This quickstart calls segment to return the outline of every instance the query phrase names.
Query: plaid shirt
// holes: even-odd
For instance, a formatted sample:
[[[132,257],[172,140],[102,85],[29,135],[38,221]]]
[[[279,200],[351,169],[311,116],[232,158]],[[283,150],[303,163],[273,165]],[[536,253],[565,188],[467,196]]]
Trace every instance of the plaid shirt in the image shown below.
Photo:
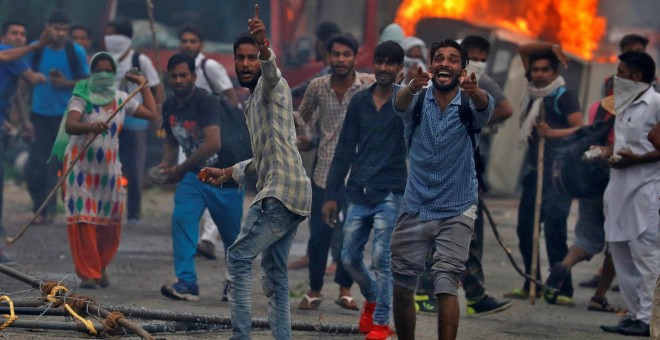
[[[245,176],[258,176],[257,187],[258,193],[254,199],[253,204],[267,197],[274,197],[281,201],[290,211],[303,216],[309,216],[311,208],[311,184],[303,167],[302,160],[296,146],[296,138],[290,89],[285,79],[281,77],[280,71],[275,62],[275,55],[272,50],[270,59],[265,61],[260,59],[262,74],[253,92],[247,102],[245,112],[247,125],[250,133],[253,158],[236,164],[233,168],[233,177],[241,186],[244,182]]]
[[[348,106],[354,94],[366,88],[375,81],[374,75],[370,74],[355,72],[355,79],[353,84],[347,91],[340,102],[332,88],[330,74],[313,79],[309,85],[299,108],[299,112],[302,117],[307,123],[311,121],[315,112],[319,115],[320,143],[318,148],[316,164],[312,176],[314,183],[325,190],[327,178]]]

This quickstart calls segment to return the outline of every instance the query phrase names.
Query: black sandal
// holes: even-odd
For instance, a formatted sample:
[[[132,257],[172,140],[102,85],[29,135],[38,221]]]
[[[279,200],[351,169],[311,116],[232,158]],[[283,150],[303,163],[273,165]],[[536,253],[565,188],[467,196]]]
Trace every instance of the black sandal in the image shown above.
[[[590,299],[590,302],[588,308],[589,311],[595,311],[611,313],[618,313],[622,310],[609,304],[608,300],[604,297],[597,297],[595,296]]]

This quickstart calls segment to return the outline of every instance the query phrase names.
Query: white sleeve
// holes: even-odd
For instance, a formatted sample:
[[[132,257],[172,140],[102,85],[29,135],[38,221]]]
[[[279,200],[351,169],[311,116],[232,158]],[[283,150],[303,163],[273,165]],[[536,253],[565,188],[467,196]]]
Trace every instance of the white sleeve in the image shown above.
[[[81,113],[85,113],[85,109],[86,105],[85,101],[81,98],[76,96],[72,96],[68,103],[67,112],[72,111],[77,111]]]
[[[126,115],[132,116],[138,108],[140,104],[140,102],[133,97],[124,105],[123,109]],[[124,93],[126,92],[121,92],[120,95],[121,100],[124,101],[128,98],[128,94]]]
[[[206,74],[208,75],[208,79],[213,83],[208,85],[213,89],[217,91],[215,92],[221,93],[234,87],[231,81],[225,68],[221,64],[216,61],[211,59],[207,59],[205,66]],[[196,76],[200,76],[204,77],[204,74],[199,74]]]
[[[149,87],[153,87],[159,85],[161,81],[158,73],[151,60],[144,54],[140,54],[139,59],[140,66],[141,72],[145,77],[149,83]]]

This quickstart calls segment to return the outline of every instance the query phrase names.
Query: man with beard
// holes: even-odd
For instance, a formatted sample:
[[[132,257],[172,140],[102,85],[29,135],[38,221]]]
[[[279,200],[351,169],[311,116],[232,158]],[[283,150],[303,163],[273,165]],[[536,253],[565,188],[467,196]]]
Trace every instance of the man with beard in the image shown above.
[[[326,43],[331,74],[313,79],[307,89],[298,111],[306,123],[316,120],[314,114],[318,114],[320,138],[312,179],[312,213],[310,219],[310,237],[308,244],[310,290],[305,294],[298,307],[303,310],[317,309],[322,300],[321,293],[328,255],[333,239],[333,233],[341,233],[341,225],[329,225],[323,222],[321,212],[326,192],[326,181],[348,105],[355,94],[375,81],[373,75],[356,72],[354,68],[358,49],[358,42],[349,34],[331,36]],[[341,287],[336,303],[342,308],[358,310],[357,304],[350,295],[350,287],[354,281],[338,260],[334,281]],[[299,150],[306,151],[311,149],[311,141],[306,137],[298,136]]]
[[[174,256],[174,269],[179,282],[162,286],[161,293],[169,298],[188,301],[199,301],[199,293],[194,259],[196,252],[199,231],[198,224],[204,210],[208,209],[215,224],[224,226],[219,231],[223,239],[228,245],[233,243],[239,232],[242,213],[243,195],[235,181],[229,181],[219,188],[206,185],[197,180],[197,173],[203,166],[225,167],[234,163],[220,158],[218,154],[221,147],[220,124],[221,106],[219,98],[205,90],[195,86],[196,75],[194,58],[185,54],[176,54],[168,60],[168,82],[174,93],[163,105],[163,124],[166,134],[163,159],[159,166],[169,183],[178,183],[174,198],[174,208],[172,216],[172,236]],[[184,162],[177,165],[179,145],[187,157]]]
[[[568,251],[567,240],[567,221],[572,199],[557,192],[553,187],[551,181],[552,164],[556,156],[556,150],[561,144],[563,138],[573,133],[583,125],[583,119],[576,93],[566,88],[563,77],[559,75],[559,66],[560,60],[565,63],[566,59],[560,46],[543,43],[532,43],[520,46],[519,52],[526,70],[529,82],[526,99],[523,103],[523,108],[526,112],[520,133],[520,142],[528,147],[526,154],[526,164],[522,181],[522,192],[519,206],[517,232],[519,240],[519,248],[522,255],[526,273],[531,275],[535,203],[537,180],[537,176],[542,176],[542,198],[539,221],[543,223],[549,266],[555,270],[564,270],[562,282],[549,282],[552,287],[557,287],[556,291],[549,291],[544,296],[546,302],[572,306],[573,290],[570,271],[561,266],[552,266],[562,262]],[[530,280],[525,280],[523,288],[518,288],[504,295],[511,298],[526,299],[529,295]],[[537,174],[539,142],[544,137],[543,174]],[[536,271],[536,279],[541,280],[540,270]],[[541,288],[537,285],[535,295],[539,295]],[[540,256],[535,267],[540,268]]]
[[[617,325],[600,327],[607,332],[618,332],[622,334],[648,337],[650,333],[649,326],[651,320],[653,291],[660,272],[660,246],[659,229],[660,225],[658,191],[660,187],[660,152],[655,149],[646,137],[660,119],[660,96],[652,86],[655,73],[655,62],[646,52],[625,52],[619,56],[619,63],[613,85],[616,117],[614,127],[615,145],[608,147],[598,147],[602,150],[601,158],[608,159],[612,168],[607,188],[604,195],[605,227],[605,236],[610,248],[621,292],[628,310],[625,316]]]
[[[104,40],[106,49],[113,57],[117,63],[116,83],[117,89],[130,93],[137,88],[137,84],[127,81],[125,76],[127,72],[138,72],[144,75],[148,82],[159,108],[163,102],[164,92],[158,72],[150,59],[145,55],[137,52],[131,48],[133,33],[132,23],[128,19],[120,18],[109,23],[106,29]],[[141,201],[146,163],[147,143],[149,128],[149,121],[127,115],[119,138],[122,169],[122,173],[128,179],[126,208],[128,224],[139,224],[141,215]],[[139,103],[143,102],[142,95],[138,93],[135,98]]]
[[[433,271],[435,287],[435,295],[438,301],[438,339],[456,339],[460,312],[457,297],[457,289],[463,272],[475,220],[478,197],[478,186],[475,168],[474,153],[478,139],[475,134],[477,129],[486,125],[494,107],[494,101],[488,93],[478,87],[475,73],[462,77],[468,60],[467,54],[456,41],[448,40],[434,43],[431,48],[430,74],[419,68],[417,73],[407,86],[398,87],[393,99],[394,108],[403,116],[408,144],[409,164],[409,174],[403,200],[403,209],[391,239],[393,283],[393,304],[395,324],[398,338],[405,340],[414,339],[416,319],[414,295],[419,275],[425,270],[425,260],[431,247],[435,246]],[[433,84],[428,90],[421,91],[430,78]]]
[[[61,166],[59,161],[48,161],[64,113],[76,82],[89,76],[89,68],[86,53],[82,47],[68,39],[69,19],[63,12],[52,12],[46,24],[46,29],[50,30],[53,38],[49,44],[31,53],[29,57],[33,71],[48,75],[47,81],[34,86],[32,97],[32,112],[30,119],[34,132],[32,140],[29,146],[29,156],[25,169],[25,176],[28,188],[33,204],[33,212],[37,211],[44,202],[49,192],[57,184],[57,173]],[[35,220],[35,224],[45,224],[52,223],[56,212],[57,199],[51,199],[42,212]]]
[[[251,330],[252,262],[258,255],[262,255],[261,267],[263,271],[262,286],[269,303],[268,317],[273,337],[278,340],[291,339],[291,327],[287,265],[287,258],[299,224],[309,215],[312,196],[311,187],[296,146],[295,129],[290,88],[275,63],[275,56],[265,35],[266,27],[259,17],[258,6],[255,6],[255,16],[247,22],[250,35],[239,37],[234,44],[235,68],[240,84],[250,90],[251,95],[247,102],[245,111],[254,157],[227,168],[206,168],[200,175],[207,183],[221,185],[231,178],[242,185],[247,176],[257,176],[257,194],[242,224],[240,233],[236,241],[228,250],[228,262],[230,275],[229,298],[233,331],[232,339],[249,339]]]
[[[342,264],[358,284],[362,293],[366,299],[359,322],[359,329],[369,339],[387,339],[393,332],[389,325],[392,296],[392,283],[390,241],[398,214],[406,179],[406,154],[403,125],[403,121],[394,111],[391,102],[392,86],[403,66],[404,53],[400,45],[390,40],[378,45],[374,52],[374,71],[376,83],[355,94],[349,104],[328,176],[322,220],[328,225],[334,225],[337,218],[337,196],[350,170],[350,176],[346,185],[347,216],[343,229]],[[374,232],[372,245],[372,266],[375,273],[375,280],[363,262],[363,253],[372,228]]]

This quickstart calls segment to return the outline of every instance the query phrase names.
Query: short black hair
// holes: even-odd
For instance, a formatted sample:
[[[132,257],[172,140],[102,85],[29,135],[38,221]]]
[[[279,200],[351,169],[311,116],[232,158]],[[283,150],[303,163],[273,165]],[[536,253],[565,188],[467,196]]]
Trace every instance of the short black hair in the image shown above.
[[[384,42],[377,45],[374,52],[374,62],[378,61],[394,63],[398,64],[402,64],[404,60],[405,53],[403,49],[399,44],[391,40],[389,40]]]
[[[116,66],[117,68],[116,63],[114,59],[109,55],[105,53],[101,53],[99,54],[94,56],[91,61],[90,67],[90,71],[93,72],[94,69],[99,62],[103,60],[109,61],[112,67],[114,73],[116,74],[117,71]]]
[[[338,25],[334,22],[330,21],[321,22],[315,31],[316,38],[320,40],[325,42],[328,38],[334,34],[341,34],[341,30]]]
[[[10,26],[21,26],[25,28],[28,26],[24,22],[17,20],[10,20],[5,22],[2,25],[2,35],[6,35],[8,32]]]
[[[655,76],[656,65],[652,57],[648,54],[644,52],[626,52],[618,56],[619,60],[624,63],[634,72],[641,72],[642,76],[642,81],[649,84],[653,83]]]
[[[636,34],[628,34],[623,37],[620,41],[619,45],[620,47],[621,52],[622,51],[627,47],[634,44],[638,43],[642,45],[643,45],[645,49],[648,43],[649,43],[649,39],[643,36]]]
[[[489,54],[491,49],[491,45],[489,41],[481,36],[473,35],[467,35],[461,42],[461,46],[467,51],[473,49],[484,52]]]
[[[326,41],[326,49],[328,53],[330,53],[334,44],[337,43],[347,46],[353,51],[356,56],[358,51],[359,45],[358,41],[354,38],[352,34],[348,33],[344,33],[342,34],[334,34],[329,37]]]
[[[188,23],[181,27],[178,33],[178,36],[180,40],[182,36],[185,33],[190,33],[198,37],[199,40],[203,42],[204,40],[204,33],[203,28],[199,25],[195,23]]]
[[[555,53],[550,50],[544,50],[546,51],[530,54],[529,57],[529,64],[530,68],[536,61],[541,60],[548,60],[553,71],[556,72],[559,70],[559,64],[560,62],[558,58]]]
[[[108,23],[108,27],[112,27],[114,29],[114,33],[116,34],[125,36],[131,38],[133,37],[133,27],[131,21],[125,18],[118,18]]]
[[[86,26],[81,24],[76,24],[78,25],[75,25],[70,28],[70,32],[72,32],[76,30],[80,30],[85,31],[89,39],[90,37],[90,40],[92,36],[92,32],[90,28]]]
[[[60,11],[55,11],[50,14],[50,15],[47,21],[48,24],[69,24],[70,22],[69,17],[64,13]]]
[[[430,60],[433,60],[436,51],[441,48],[445,48],[449,47],[454,48],[460,51],[461,55],[461,64],[462,68],[466,67],[468,63],[468,57],[467,53],[464,49],[460,44],[454,40],[450,39],[446,39],[440,42],[435,42],[431,45],[430,56]]]
[[[246,33],[237,37],[234,42],[233,47],[234,55],[236,55],[236,52],[240,45],[245,44],[254,45],[255,47],[257,43],[254,37],[253,37],[249,34]]]
[[[180,64],[185,63],[186,63],[191,73],[195,73],[195,59],[189,55],[181,53],[177,53],[172,56],[168,61],[167,66],[167,70],[170,71]]]

